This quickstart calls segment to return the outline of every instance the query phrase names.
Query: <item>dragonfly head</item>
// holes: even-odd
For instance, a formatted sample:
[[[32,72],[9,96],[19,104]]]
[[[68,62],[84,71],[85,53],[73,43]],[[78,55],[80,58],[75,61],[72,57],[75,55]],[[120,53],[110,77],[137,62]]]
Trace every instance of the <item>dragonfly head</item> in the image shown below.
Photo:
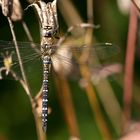
[[[53,27],[51,26],[44,26],[46,27],[42,28],[42,33],[41,33],[43,37],[52,37],[55,32],[54,31]]]

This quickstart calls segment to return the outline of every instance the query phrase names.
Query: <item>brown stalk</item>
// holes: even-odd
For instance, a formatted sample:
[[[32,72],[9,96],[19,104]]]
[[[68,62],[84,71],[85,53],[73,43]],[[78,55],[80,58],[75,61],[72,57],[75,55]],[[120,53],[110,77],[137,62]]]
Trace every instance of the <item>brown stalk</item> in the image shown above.
[[[59,6],[58,4],[61,14],[63,15],[64,19],[66,22],[68,26],[76,25],[77,24],[82,23],[81,17],[79,15],[76,9],[70,0],[69,1],[65,0],[59,0],[58,3],[59,1]]]
[[[68,26],[68,27],[79,24],[83,22],[78,12],[74,6],[71,0],[59,0],[58,3],[59,9],[61,13],[62,14],[65,21]],[[74,35],[78,36],[82,34],[84,34],[84,29],[80,30],[82,29],[78,30],[80,29],[75,29],[76,31],[71,33],[75,34]]]
[[[99,128],[100,131],[103,137],[103,139],[108,140],[112,140],[112,137],[107,126],[106,121],[105,121],[101,112],[100,106],[98,101],[93,87],[90,81],[90,73],[88,67],[85,65],[81,65],[80,68],[81,74],[84,79],[86,79],[87,83],[87,84],[85,88],[88,98],[91,108],[95,116],[95,119]]]
[[[96,89],[99,96],[101,102],[105,110],[105,111],[109,118],[111,122],[113,127],[114,127],[115,131],[118,135],[120,135],[121,121],[121,117],[122,111],[119,103],[115,95],[115,91],[113,91],[113,89],[107,79],[103,79],[102,82],[101,82],[95,86]],[[106,8],[106,1],[94,1],[95,7],[96,9],[95,9],[97,13],[101,13],[99,12],[106,10],[103,8]],[[105,16],[102,17],[102,18],[100,17],[102,21],[102,23],[105,23],[106,21]],[[107,24],[106,24],[107,26],[105,27],[109,27],[111,25]],[[96,8],[97,5],[98,8]],[[100,4],[101,3],[103,4]],[[99,5],[101,6],[98,6]]]
[[[61,104],[62,110],[63,108],[65,118],[70,132],[70,135],[75,137],[79,138],[80,134],[79,136],[79,131],[76,118],[75,114],[74,107],[72,99],[69,85],[67,80],[65,76],[66,75],[61,74],[61,75],[60,77],[58,73],[55,79],[57,88],[58,88],[58,96]],[[60,47],[63,42],[64,42],[67,37],[69,32],[70,32],[74,29],[75,29],[75,26],[71,26],[63,37],[61,37],[59,41],[58,41],[56,45],[59,47]],[[84,23],[86,24],[78,24],[76,27],[82,27],[80,28],[89,27],[93,28],[93,25],[92,24],[88,24]],[[63,69],[62,67],[64,66],[62,66],[61,69]]]
[[[25,32],[28,38],[28,39],[31,43],[31,47],[39,54],[40,54],[40,49],[39,51],[37,47],[36,49],[36,45],[34,44],[32,36],[26,23],[22,20],[22,24]],[[42,87],[41,87],[39,92],[37,94],[35,98],[37,101],[42,95]]]
[[[22,21],[22,25],[26,34],[28,39],[30,42],[31,47],[40,55],[41,55],[40,52],[41,54],[40,50],[39,50],[34,42],[28,27],[26,23],[22,20],[21,23]]]
[[[119,104],[115,96],[114,97],[114,93],[112,89],[112,88],[109,83],[105,78],[100,84],[96,85],[96,89],[98,93],[98,94],[106,112],[108,115],[117,133],[119,134],[118,130],[120,129],[120,119],[121,109]],[[93,2],[92,0],[88,0],[87,7],[88,5],[87,11],[88,21],[89,23],[93,23]],[[91,29],[87,30],[86,38],[85,42],[90,45],[94,44],[92,40],[94,39],[90,38],[92,37],[93,31],[93,29],[89,28]],[[99,64],[100,63],[97,56],[94,56],[95,63]],[[109,104],[108,102],[108,98],[110,102]],[[115,110],[111,109],[113,108],[117,109]],[[107,88],[106,89],[106,90],[103,89]],[[109,105],[111,104],[112,106]],[[91,37],[89,36],[91,35]],[[104,93],[105,91],[105,95]]]
[[[58,95],[61,105],[61,106],[63,110],[64,114],[68,127],[70,134],[72,137],[76,137],[79,138],[80,136],[78,127],[75,113],[74,108],[74,107],[71,95],[70,88],[68,82],[66,78],[62,73],[61,77],[58,73],[55,79],[58,90],[56,91],[58,91]]]
[[[37,112],[36,109],[36,107],[35,102],[30,103],[32,104],[33,111],[32,109],[34,116],[35,120],[36,124],[35,122],[36,125],[37,133],[39,140],[46,140],[46,138],[44,137],[46,137],[44,133],[42,133],[42,125],[40,117]],[[28,92],[28,88],[24,81],[24,80],[19,77],[18,76],[14,71],[10,69],[10,71],[9,71],[12,75],[12,76],[14,79],[19,81],[26,93]],[[6,67],[2,67],[1,69],[0,67],[0,75],[2,71],[7,71],[7,68]],[[0,78],[2,78],[1,76]]]
[[[90,101],[90,104],[92,107],[93,112],[99,112],[97,111],[99,109],[100,110],[100,107],[97,105],[95,105],[94,100],[96,100],[95,103],[96,101],[98,105],[98,102],[96,98],[95,93],[93,89],[92,84],[88,84],[90,85],[86,88],[87,92],[87,95]],[[107,139],[111,139],[111,137],[106,124],[105,125],[105,121],[103,121],[104,119],[103,120],[102,115],[98,115],[100,116],[98,120],[98,116],[97,118],[98,122],[97,123],[99,122],[99,127],[100,125],[99,129],[100,127],[101,132],[105,138],[106,137]],[[71,25],[71,23],[77,21],[73,19],[78,19],[76,18],[75,18],[77,14],[72,14],[72,11],[69,16],[68,16],[67,12],[62,12],[62,14],[65,14],[64,18],[66,17],[70,17],[68,18],[72,17],[72,20],[69,20],[67,21],[72,22],[67,25]],[[90,33],[87,32],[87,34],[86,41],[85,41],[88,45],[91,44],[92,40],[92,30],[89,30]],[[64,11],[66,10],[71,11],[68,7],[64,10],[62,6],[61,5],[61,9],[59,9]],[[80,69],[85,69],[84,68],[84,67],[82,68],[80,65]],[[82,76],[85,77],[84,75],[84,71]],[[85,53],[83,54],[87,56],[87,54]],[[101,112],[102,111],[98,111],[100,112],[99,114],[101,114]],[[73,34],[75,31],[72,31]],[[92,20],[92,16],[91,14],[91,18]],[[91,4],[90,1],[89,3]],[[74,24],[75,25],[78,23]],[[84,56],[83,59],[85,58]],[[98,106],[97,108],[95,107]],[[65,5],[67,5],[66,3]],[[67,20],[67,18],[65,19]],[[84,70],[80,70],[82,71]],[[99,121],[100,120],[102,121]]]
[[[136,42],[137,26],[137,18],[138,20],[137,12],[135,7],[132,2],[131,4],[130,11],[129,27],[128,32],[127,48],[126,52],[125,65],[124,72],[125,70],[124,81],[124,95],[123,100],[124,104],[123,117],[123,130],[124,132],[125,128],[130,121],[131,119],[131,108],[132,100],[133,84],[133,77],[134,61],[135,52]]]
[[[23,80],[19,79],[21,80],[19,80],[21,84],[25,90],[30,100],[32,106],[32,110],[35,120],[36,128],[37,132],[38,140],[46,140],[46,136],[42,130],[42,126],[40,117],[36,109],[37,105],[37,104],[30,91],[30,88],[28,84],[25,72],[22,64],[22,60],[19,52],[18,45],[17,43],[15,34],[13,29],[13,25],[11,20],[8,16],[8,20],[12,34],[14,43],[15,45],[16,50],[19,63],[21,72],[22,74]]]
[[[11,31],[12,34],[15,47],[18,60],[21,72],[23,79],[26,84],[28,88],[29,89],[29,88],[26,75],[25,74],[24,68],[22,62],[22,61],[18,47],[18,46],[15,34],[13,29],[13,25],[11,19],[8,17],[7,17]],[[32,99],[33,101],[33,98],[30,92],[30,90],[28,90],[28,92],[27,93],[31,101]]]
[[[42,128],[42,124],[40,114],[38,110],[37,111],[37,106],[34,111],[36,115],[34,115],[35,119],[37,132],[38,138],[40,140],[46,140],[46,135],[43,131]],[[26,24],[22,19],[22,24],[25,32],[28,38],[31,43],[31,47],[39,54],[40,54],[40,51],[35,47],[37,46],[33,43],[33,39],[27,25]],[[42,87],[41,87],[35,98],[35,100],[37,104],[38,105],[39,105],[38,100],[39,102],[41,95],[42,97]]]
[[[46,134],[43,132],[42,127],[42,123],[40,113],[37,108],[41,108],[38,106],[36,106],[34,110],[33,109],[35,116],[34,114],[36,127],[38,138],[38,140],[47,140]],[[22,24],[25,32],[28,38],[31,43],[31,47],[39,54],[40,54],[40,51],[35,47],[37,46],[33,43],[33,39],[27,25],[26,24],[22,19]],[[34,100],[35,100],[37,105],[39,105],[39,101],[41,96],[42,96],[42,86],[39,91],[35,97]]]
[[[43,132],[42,127],[42,123],[40,115],[40,112],[37,111],[37,108],[34,109],[36,109],[35,112],[37,115],[35,115],[35,119],[37,132],[38,138],[40,140],[47,140],[46,134]],[[33,39],[27,25],[26,24],[22,19],[22,24],[25,32],[28,38],[31,43],[31,47],[39,54],[40,54],[40,51],[35,47],[37,46],[33,43]],[[40,105],[38,103],[40,99],[40,98],[42,95],[42,87],[41,87],[35,98],[36,101],[38,105]],[[37,107],[41,108],[39,106]]]
[[[89,102],[93,112],[95,115],[95,119],[97,123],[99,129],[103,137],[103,139],[110,140],[112,140],[112,136],[110,134],[109,130],[105,121],[102,115],[102,114],[98,100],[96,96],[96,94],[92,85],[90,81],[90,71],[87,66],[88,65],[80,65],[80,71],[83,78],[87,81],[87,86],[86,84],[85,88],[88,98]],[[93,2],[92,0],[88,0],[87,3],[87,9],[88,23],[93,24]],[[93,28],[88,28],[86,32],[85,41],[85,45],[86,43],[88,47],[91,47],[93,43],[92,37],[93,32]],[[86,61],[88,58],[89,53],[90,53],[88,49],[86,52],[84,51],[81,56],[80,58],[80,62],[86,62]]]
[[[30,32],[26,23],[22,20],[22,25],[27,36],[30,42],[33,42],[33,39]]]

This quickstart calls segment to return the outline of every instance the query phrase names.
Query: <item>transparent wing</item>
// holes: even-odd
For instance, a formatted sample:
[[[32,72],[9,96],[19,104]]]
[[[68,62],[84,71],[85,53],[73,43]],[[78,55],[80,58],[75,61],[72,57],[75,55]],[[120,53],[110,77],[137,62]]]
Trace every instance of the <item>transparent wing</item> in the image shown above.
[[[101,43],[91,46],[85,46],[87,45],[81,46],[76,46],[66,45],[57,49],[57,53],[53,56],[53,64],[55,71],[61,74],[69,75],[72,77],[76,78],[77,75],[80,75],[80,72],[83,66],[83,65],[87,67],[91,76],[91,80],[95,83],[97,83],[101,80],[100,79],[108,77],[112,80],[114,79],[114,74],[119,73],[120,73],[122,68],[119,62],[118,57],[120,52],[120,48],[117,46],[110,43]],[[73,76],[70,75],[71,73]]]
[[[69,74],[74,71],[74,73],[79,73],[79,69],[80,65],[84,65],[86,64],[90,69],[92,75],[97,75],[97,73],[99,74],[102,69],[102,72],[104,67],[105,69],[104,70],[108,71],[107,68],[108,65],[112,65],[116,61],[115,58],[120,51],[119,47],[111,44],[112,43],[100,43],[92,46],[88,46],[84,45],[82,46],[67,44],[59,46],[56,47],[56,52],[52,57],[53,66],[55,71],[62,74]],[[33,44],[29,42],[18,42],[18,45],[22,61],[25,69],[29,71],[34,71],[34,67],[35,66],[39,65],[37,69],[35,69],[36,70],[42,71],[41,62],[41,57],[39,49],[40,49],[40,45],[38,44]],[[20,68],[19,65],[19,61],[17,57],[15,48],[13,42],[4,41],[0,41],[0,68],[6,67],[7,71],[10,69],[14,70],[17,74],[21,76]],[[11,60],[8,61],[6,65],[5,61],[7,57],[11,57]],[[112,70],[110,69],[109,69],[110,72]]]
[[[60,55],[60,57],[64,57],[64,59],[67,59],[63,56],[65,56],[64,53],[68,52],[72,53],[77,57],[81,57],[81,55],[85,56],[85,60],[86,59],[92,60],[88,58],[96,59],[94,58],[97,57],[98,57],[99,60],[103,62],[106,61],[111,60],[111,57],[113,57],[120,53],[120,48],[118,46],[114,45],[113,45],[110,43],[99,43],[97,44],[96,44],[92,46],[88,46],[84,45],[80,46],[76,45],[77,46],[73,45],[65,45],[61,47],[62,46],[57,47],[57,55],[61,54]],[[87,59],[86,57],[87,55]]]
[[[3,75],[8,75],[10,74],[10,70],[14,71],[20,78],[22,77],[21,72],[21,70],[19,64],[19,60],[17,56],[16,50],[13,42],[7,41],[0,41],[0,75],[1,73],[0,78],[3,78],[2,74]],[[25,71],[31,71],[31,68],[35,65],[33,64],[39,65],[41,64],[40,57],[40,53],[39,49],[40,45],[38,44],[34,44],[30,42],[18,42],[18,46],[20,55],[21,56],[21,60],[23,64]]]

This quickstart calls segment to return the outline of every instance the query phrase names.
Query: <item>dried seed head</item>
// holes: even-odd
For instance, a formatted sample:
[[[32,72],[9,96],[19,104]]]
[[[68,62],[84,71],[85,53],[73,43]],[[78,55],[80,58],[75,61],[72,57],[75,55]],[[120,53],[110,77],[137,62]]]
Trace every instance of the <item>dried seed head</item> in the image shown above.
[[[12,57],[12,53],[10,54],[9,55],[7,51],[6,54],[1,53],[1,55],[3,58],[3,65],[4,66],[0,67],[0,79],[4,78],[2,76],[2,71],[5,71],[5,74],[8,75],[10,71],[13,64]]]
[[[13,9],[11,17],[12,21],[18,21],[22,19],[23,15],[22,7],[21,6],[19,0],[13,0]]]
[[[5,68],[6,68],[9,72],[13,63],[12,57],[13,53],[9,54],[7,51],[6,54],[1,54],[1,55],[3,58],[3,63]]]
[[[12,65],[12,57],[10,55],[9,57],[5,57],[3,61],[4,63],[4,65],[9,71]]]
[[[22,10],[19,0],[1,0],[0,2],[1,8],[2,6],[2,11],[4,15],[4,16],[12,18],[11,19],[11,20],[16,21],[23,19],[22,18],[22,14],[23,16],[22,12],[23,14]]]
[[[2,8],[2,12],[4,16],[10,17],[12,15],[13,7],[13,0],[1,0],[0,3]]]

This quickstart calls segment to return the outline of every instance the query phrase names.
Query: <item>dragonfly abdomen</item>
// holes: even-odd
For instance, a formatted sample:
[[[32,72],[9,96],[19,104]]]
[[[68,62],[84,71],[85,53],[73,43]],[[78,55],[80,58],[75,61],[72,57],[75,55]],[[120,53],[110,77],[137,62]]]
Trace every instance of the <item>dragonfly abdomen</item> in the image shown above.
[[[49,76],[49,73],[50,69],[49,71],[51,63],[51,59],[48,57],[47,57],[43,59],[43,70],[44,68],[43,73],[43,89],[42,104],[42,124],[43,122],[42,126],[45,132],[46,132],[47,128],[47,123],[48,109],[48,92],[49,88],[48,90],[49,86],[48,88],[49,78],[48,80]]]

